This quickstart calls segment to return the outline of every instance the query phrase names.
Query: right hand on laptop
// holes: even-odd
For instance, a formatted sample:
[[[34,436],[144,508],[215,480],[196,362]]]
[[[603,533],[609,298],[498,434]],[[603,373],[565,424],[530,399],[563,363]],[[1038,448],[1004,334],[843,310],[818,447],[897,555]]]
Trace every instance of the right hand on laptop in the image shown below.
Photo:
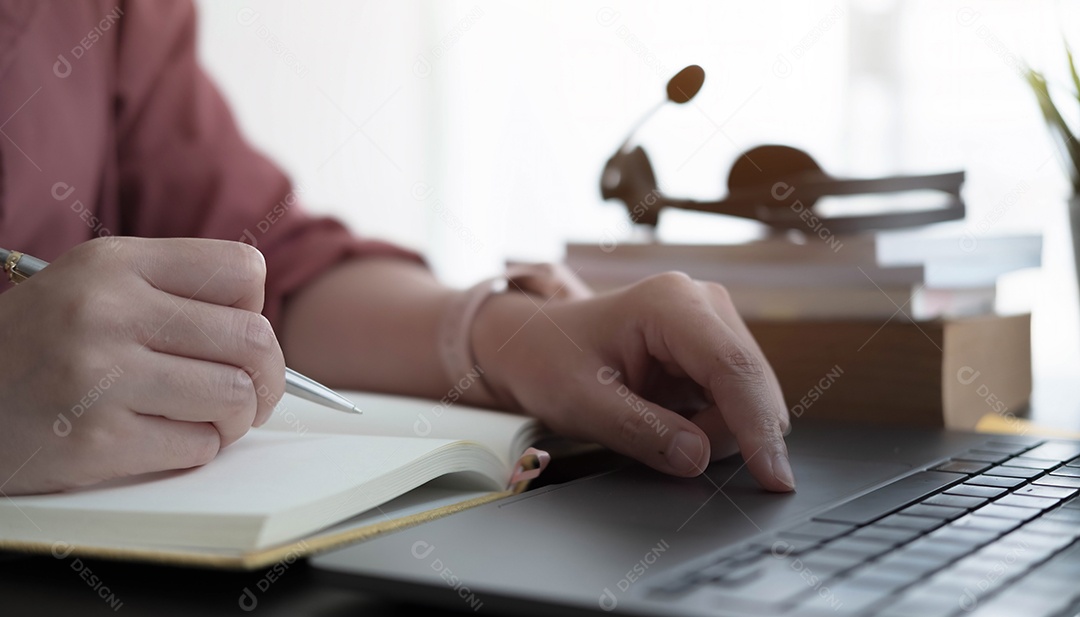
[[[110,238],[93,240],[75,247],[30,279],[0,295],[0,329],[4,352],[0,357],[0,490],[9,495],[54,491],[140,473],[197,466],[213,459],[221,448],[239,439],[251,426],[265,422],[284,390],[284,359],[273,330],[262,314],[265,266],[261,253],[246,244],[216,240]]]
[[[507,294],[490,302],[477,318],[487,322],[475,328],[474,341],[479,362],[493,385],[521,409],[540,418],[558,434],[598,442],[664,472],[685,477],[700,475],[709,461],[741,452],[751,473],[766,489],[782,492],[793,490],[794,482],[784,437],[790,426],[786,406],[775,373],[721,285],[693,280],[682,273],[665,273],[612,292],[585,298],[544,302]]]

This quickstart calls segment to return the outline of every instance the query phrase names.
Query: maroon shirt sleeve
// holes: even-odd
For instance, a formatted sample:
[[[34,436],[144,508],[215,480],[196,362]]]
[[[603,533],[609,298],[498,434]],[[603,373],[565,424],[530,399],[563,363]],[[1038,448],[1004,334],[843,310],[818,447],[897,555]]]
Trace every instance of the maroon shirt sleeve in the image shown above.
[[[335,219],[306,214],[286,175],[273,163],[257,151],[242,136],[223,97],[196,61],[196,11],[190,2],[127,2],[119,45],[116,112],[119,200],[123,234],[148,237],[203,237],[245,241],[261,250],[268,265],[264,314],[278,329],[284,299],[330,267],[348,258],[386,256],[424,262],[420,255],[389,243],[357,238]]]

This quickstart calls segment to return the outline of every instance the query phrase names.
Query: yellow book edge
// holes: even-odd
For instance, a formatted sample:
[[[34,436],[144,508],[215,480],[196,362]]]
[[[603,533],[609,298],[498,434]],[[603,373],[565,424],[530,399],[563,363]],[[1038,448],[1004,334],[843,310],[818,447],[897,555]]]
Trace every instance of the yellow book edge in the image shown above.
[[[1033,423],[1029,420],[1013,416],[1007,417],[994,413],[988,413],[979,419],[974,430],[979,433],[1022,435],[1027,435],[1050,438],[1080,439],[1080,432],[1044,426]]]
[[[74,544],[0,540],[0,550],[33,554],[50,554],[59,558],[74,557],[158,563],[162,565],[244,570],[254,570],[287,560],[302,558],[364,540],[389,532],[400,530],[514,495],[525,489],[520,485],[512,489],[501,491],[417,513],[336,533],[300,539],[290,543],[242,554],[226,555],[193,551],[136,547],[114,547]]]
[[[226,555],[194,550],[141,547],[115,547],[56,542],[51,543],[10,540],[0,540],[0,551],[28,554],[50,554],[58,558],[74,557],[155,563],[160,565],[239,570],[254,570],[316,554],[424,523],[521,493],[525,490],[530,482],[531,478],[516,482],[511,488],[385,521],[343,530],[339,532],[299,539],[289,543],[250,552]]]

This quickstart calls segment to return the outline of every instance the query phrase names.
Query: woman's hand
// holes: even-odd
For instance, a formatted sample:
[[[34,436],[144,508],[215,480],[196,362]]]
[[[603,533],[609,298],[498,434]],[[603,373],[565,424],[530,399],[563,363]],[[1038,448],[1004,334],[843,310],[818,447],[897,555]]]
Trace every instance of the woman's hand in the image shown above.
[[[30,279],[0,295],[0,448],[0,492],[9,495],[53,491],[140,473],[200,466],[268,417],[284,390],[284,361],[275,333],[261,314],[266,266],[260,253],[248,245],[217,240],[108,238],[80,244]]]
[[[711,460],[741,452],[751,473],[767,490],[791,491],[795,484],[784,439],[790,422],[776,376],[721,285],[693,280],[681,273],[665,273],[614,292],[575,300],[550,300],[518,293],[491,298],[479,314],[472,337],[478,360],[493,388],[514,405],[544,421],[553,431],[568,437],[597,442],[664,472],[686,477],[699,475]]]

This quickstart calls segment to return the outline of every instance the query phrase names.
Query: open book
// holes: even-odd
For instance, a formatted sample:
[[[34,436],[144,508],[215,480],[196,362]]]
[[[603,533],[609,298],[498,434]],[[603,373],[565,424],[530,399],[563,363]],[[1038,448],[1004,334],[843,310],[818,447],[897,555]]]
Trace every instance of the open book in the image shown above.
[[[287,394],[267,423],[221,451],[216,459],[199,468],[143,475],[56,494],[16,497],[0,500],[0,549],[232,568],[258,568],[285,558],[306,555],[417,523],[521,491],[546,462],[545,453],[532,448],[545,434],[538,422],[528,417],[413,398],[345,392],[364,413],[360,415],[343,414]]]

